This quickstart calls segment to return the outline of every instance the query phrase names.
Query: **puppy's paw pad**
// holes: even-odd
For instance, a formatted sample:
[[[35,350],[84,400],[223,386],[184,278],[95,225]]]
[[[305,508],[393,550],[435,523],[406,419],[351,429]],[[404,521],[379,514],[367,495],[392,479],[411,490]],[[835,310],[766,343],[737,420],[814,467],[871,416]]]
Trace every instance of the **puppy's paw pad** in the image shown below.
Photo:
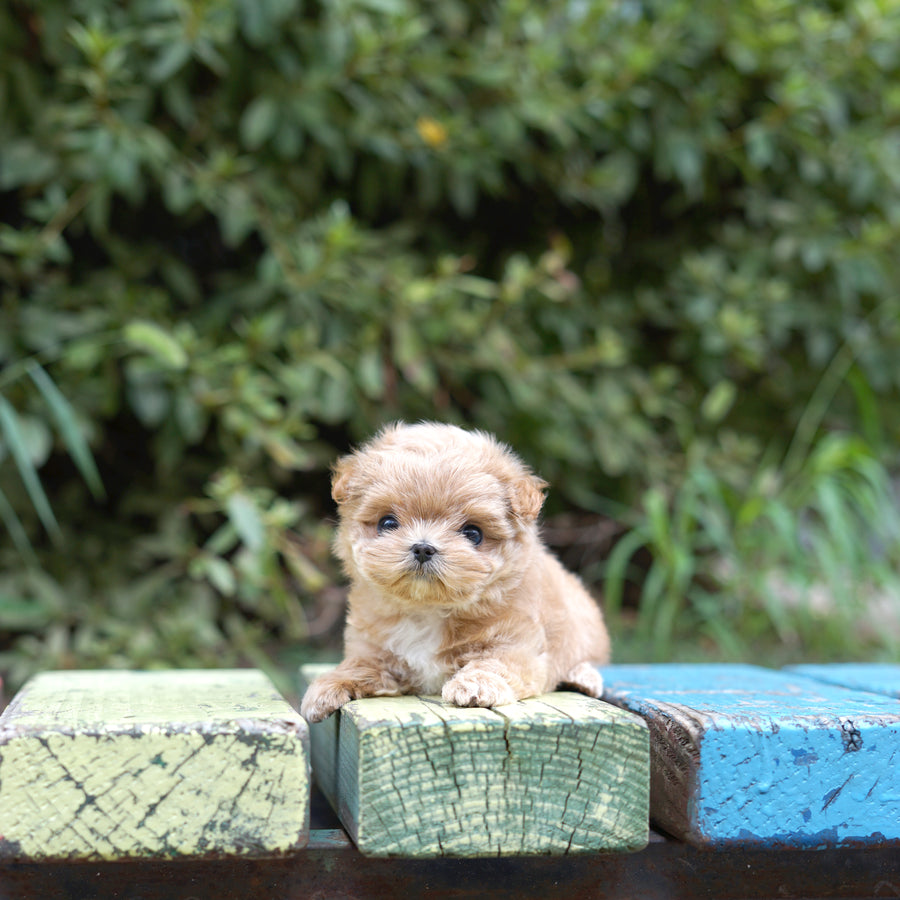
[[[325,684],[319,684],[314,682],[307,690],[302,700],[300,709],[301,715],[311,723],[320,722],[339,709],[352,699],[350,693],[342,687]]]
[[[510,685],[498,675],[488,672],[482,673],[458,674],[444,685],[441,698],[446,702],[462,707],[482,707],[486,708],[514,703],[517,699]]]
[[[602,698],[604,687],[603,677],[594,666],[587,662],[582,662],[572,667],[563,680],[561,685],[574,689],[594,698]]]

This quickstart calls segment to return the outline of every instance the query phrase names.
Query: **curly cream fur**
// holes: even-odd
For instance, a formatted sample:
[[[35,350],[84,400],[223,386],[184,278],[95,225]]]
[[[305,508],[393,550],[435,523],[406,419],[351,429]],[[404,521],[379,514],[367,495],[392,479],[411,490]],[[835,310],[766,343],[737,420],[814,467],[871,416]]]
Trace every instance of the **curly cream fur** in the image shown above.
[[[600,611],[578,579],[564,569],[539,539],[537,520],[546,487],[509,449],[488,435],[436,423],[388,426],[359,451],[337,462],[331,488],[341,516],[334,547],[351,581],[343,663],[310,685],[300,710],[312,722],[319,721],[353,698],[411,693],[440,693],[445,701],[464,706],[494,706],[542,693],[564,684],[597,697],[602,691],[602,680],[591,664],[609,660],[609,639]],[[434,554],[424,563],[416,562],[412,547],[427,542]],[[477,525],[484,537],[477,545],[462,532],[465,525]],[[378,523],[390,514],[397,526],[381,530]]]

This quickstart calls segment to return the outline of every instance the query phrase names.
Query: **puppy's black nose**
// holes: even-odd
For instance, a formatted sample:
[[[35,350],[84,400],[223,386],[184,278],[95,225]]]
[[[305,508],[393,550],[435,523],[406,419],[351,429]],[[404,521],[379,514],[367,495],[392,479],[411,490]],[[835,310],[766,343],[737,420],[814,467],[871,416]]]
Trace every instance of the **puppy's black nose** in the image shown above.
[[[437,552],[435,547],[427,542],[417,542],[410,548],[413,555],[419,564],[426,564]]]

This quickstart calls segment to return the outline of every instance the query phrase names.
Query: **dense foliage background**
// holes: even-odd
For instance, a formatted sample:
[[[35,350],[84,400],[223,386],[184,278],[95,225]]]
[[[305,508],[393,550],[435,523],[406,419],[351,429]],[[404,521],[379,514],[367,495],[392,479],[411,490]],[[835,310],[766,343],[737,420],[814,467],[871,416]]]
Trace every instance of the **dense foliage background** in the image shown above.
[[[143,0],[117,5],[91,0],[15,0],[0,7],[0,510],[0,644],[13,682],[36,666],[210,664],[283,659],[285,648],[333,644],[340,615],[340,580],[329,557],[328,463],[386,420],[429,417],[488,428],[512,444],[553,484],[546,530],[567,561],[604,590],[621,657],[895,655],[900,639],[896,568],[900,527],[891,480],[900,426],[900,1],[652,0],[440,0]]]

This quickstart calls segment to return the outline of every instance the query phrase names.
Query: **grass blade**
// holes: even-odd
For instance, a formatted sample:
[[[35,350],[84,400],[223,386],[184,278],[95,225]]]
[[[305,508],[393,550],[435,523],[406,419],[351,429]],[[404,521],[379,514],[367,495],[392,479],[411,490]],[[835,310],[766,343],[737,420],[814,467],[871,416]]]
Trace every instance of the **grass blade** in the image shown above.
[[[615,545],[607,559],[604,568],[604,609],[608,617],[615,618],[620,614],[624,597],[625,585],[628,580],[629,566],[631,559],[636,552],[647,544],[647,538],[642,529],[635,529],[622,537]]]
[[[106,494],[92,454],[82,431],[78,424],[72,407],[42,367],[38,363],[30,362],[27,367],[28,374],[44,398],[58,426],[64,443],[68,452],[95,498],[102,499]]]
[[[61,540],[61,531],[34,466],[30,458],[18,424],[18,418],[14,410],[7,400],[0,395],[0,432],[4,437],[15,462],[27,492],[44,527],[55,542]]]
[[[14,544],[21,555],[30,561],[34,562],[34,551],[23,527],[13,508],[4,495],[0,490],[0,516]]]

